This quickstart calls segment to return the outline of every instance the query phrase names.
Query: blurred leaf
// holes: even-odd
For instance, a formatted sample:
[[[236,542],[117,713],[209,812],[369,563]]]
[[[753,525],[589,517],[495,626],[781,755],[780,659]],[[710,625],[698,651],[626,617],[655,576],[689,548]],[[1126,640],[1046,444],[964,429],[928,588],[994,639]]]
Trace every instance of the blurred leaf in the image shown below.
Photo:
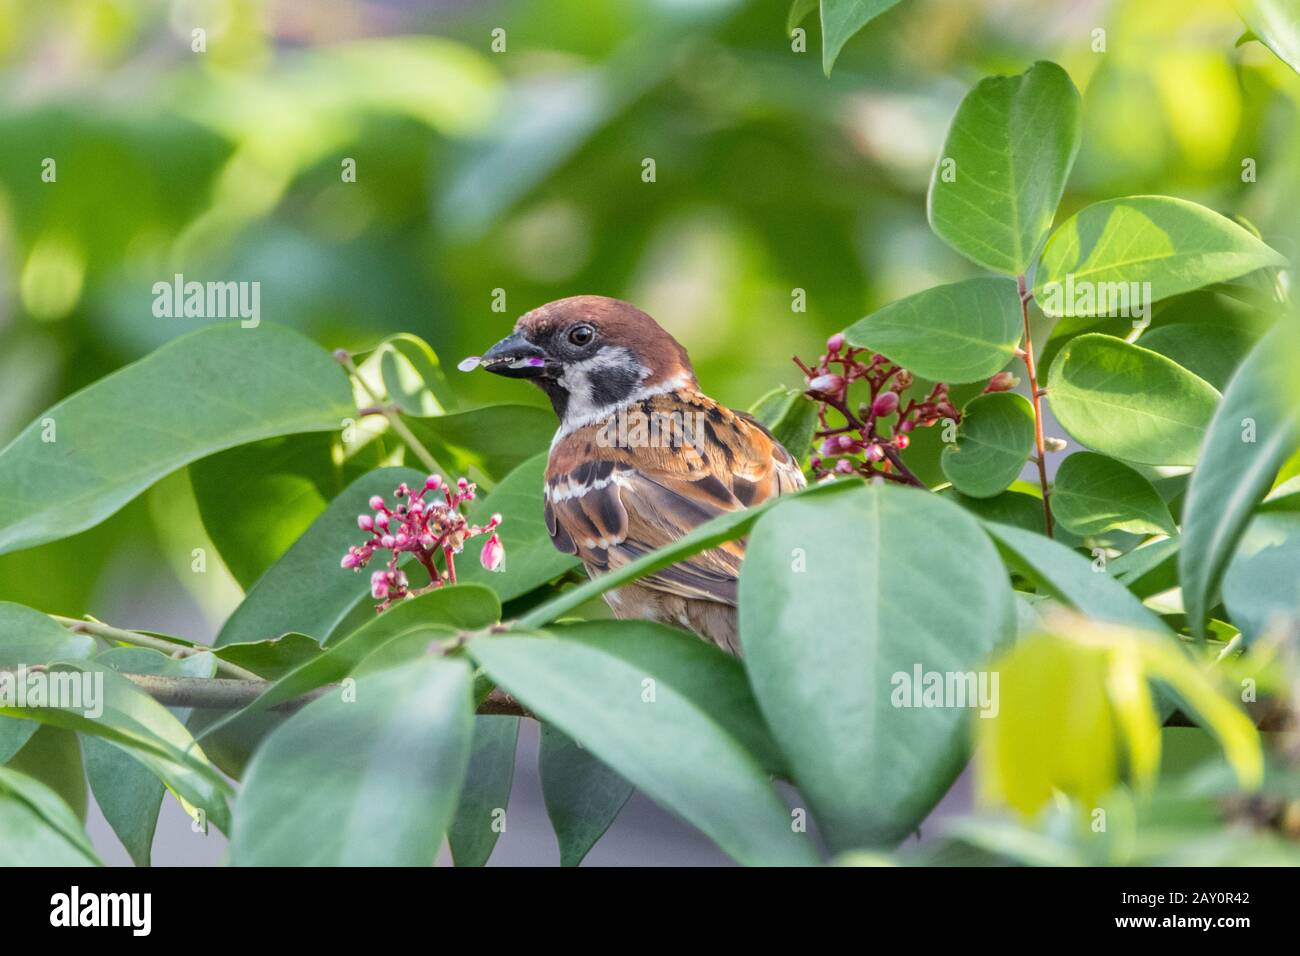
[[[945,447],[941,460],[944,473],[961,494],[987,499],[1002,492],[1016,479],[1034,447],[1034,419],[1032,406],[1026,398],[1009,391],[976,396],[963,409],[956,444]]]
[[[788,35],[793,33],[794,29],[800,25],[808,14],[819,8],[819,0],[793,0],[787,18],[786,31]]]
[[[1177,586],[1177,555],[1183,539],[1179,536],[1167,538],[1135,549],[1107,562],[1107,571],[1136,596],[1142,599]]]
[[[0,764],[4,764],[22,749],[22,748],[41,725],[34,721],[4,716],[0,718]]]
[[[410,333],[400,333],[386,338],[371,351],[354,355],[359,372],[374,390],[384,395],[406,415],[421,416],[441,415],[456,406],[457,400],[447,380],[436,352],[422,339]]]
[[[1146,478],[1131,468],[1106,456],[1090,452],[1076,452],[1060,463],[1055,479],[1051,498],[1054,516],[1065,526],[1079,535],[1093,535],[1118,528],[1137,534],[1177,534],[1177,528],[1167,506]]]
[[[229,848],[235,865],[379,865],[432,866],[455,810],[470,757],[473,728],[470,668],[461,660],[427,657],[357,680],[352,701],[335,691],[313,702],[275,731],[256,753],[246,775]]]
[[[267,324],[251,330],[223,324],[186,336],[60,402],[33,422],[0,455],[0,553],[64,537],[99,523],[158,480],[190,462],[223,449],[276,435],[337,429],[353,409],[345,375],[325,351],[295,333]]]
[[[570,736],[580,736],[585,747],[647,795],[701,830],[737,861],[746,864],[812,864],[817,860],[810,840],[793,832],[789,814],[756,762],[737,741],[669,683],[648,678],[642,669],[590,644],[551,637],[514,635],[475,638],[468,643],[470,653],[492,678],[542,718]]]
[[[978,382],[992,376],[1012,359],[1022,333],[1021,305],[1015,281],[1005,278],[983,277],[931,288],[885,306],[844,330],[850,344],[880,352],[921,378],[950,383]]]
[[[97,803],[108,822],[137,866],[148,866],[159,812],[166,788],[149,768],[128,751],[100,738],[87,735],[82,740],[86,774]],[[116,647],[102,653],[96,658],[97,663],[125,672],[183,677],[213,677],[215,672],[215,657],[208,652],[174,659],[152,649],[133,647]],[[171,713],[183,722],[189,713],[172,708]]]
[[[1223,599],[1232,621],[1239,628],[1248,644],[1275,630],[1284,634],[1300,625],[1300,512],[1258,513],[1247,527],[1224,573],[1222,587]]]
[[[0,602],[0,668],[15,668],[21,665],[30,666],[61,660],[88,658],[95,652],[96,644],[93,637],[74,633],[41,612],[11,602]]]
[[[1192,475],[1183,507],[1183,543],[1178,562],[1185,609],[1194,632],[1200,636],[1219,580],[1257,503],[1269,489],[1279,468],[1300,444],[1300,405],[1291,389],[1300,348],[1300,333],[1285,319],[1258,343],[1230,381],[1201,450],[1199,463]]]
[[[519,717],[487,715],[474,717],[472,749],[467,773],[455,814],[447,835],[455,866],[482,866],[486,864],[507,821],[506,816],[514,773]]]
[[[821,0],[821,22],[823,38],[823,68],[825,75],[829,76],[838,57],[846,43],[870,21],[897,4],[900,0]]]
[[[1015,489],[1016,482],[1009,490],[988,498],[973,498],[961,494],[954,489],[948,489],[940,493],[946,497],[950,497],[968,511],[985,520],[1005,524],[1045,536],[1045,515],[1040,495]],[[1069,547],[1076,547],[1082,544],[1082,540],[1068,530],[1058,525],[1054,530],[1055,540]]]
[[[807,398],[802,390],[778,386],[759,400],[751,409],[753,416],[766,427],[783,447],[792,454],[796,462],[804,462],[808,456],[817,426],[817,404]]]
[[[233,577],[246,591],[309,527],[339,490],[332,458],[333,436],[322,433],[280,437],[234,448],[189,465],[189,476],[203,526]]]
[[[572,739],[548,723],[542,725],[539,753],[539,772],[546,809],[559,846],[561,866],[576,867],[609,828],[633,792],[633,786]]]
[[[1300,74],[1300,3],[1295,0],[1237,0],[1236,5],[1243,19],[1250,28],[1249,37],[1263,43],[1294,70]]]
[[[954,118],[930,182],[928,201],[929,220],[935,232],[962,255],[994,271],[1015,275],[1026,273],[1053,219],[1079,147],[1081,99],[1068,74],[1054,63],[1039,61],[1022,75],[986,77],[965,97]]]
[[[102,865],[76,816],[54,791],[30,777],[0,766],[0,865],[29,867]]]
[[[1161,355],[1110,336],[1089,333],[1073,339],[1062,348],[1048,372],[1048,390],[1052,411],[1063,428],[1082,445],[1127,461],[1160,465],[1189,465],[1196,462],[1198,450],[1220,395],[1207,383]]]
[[[452,472],[444,476],[451,480],[463,475],[473,479],[472,470],[478,468],[494,482],[500,481],[511,471],[529,459],[548,450],[557,423],[551,411],[536,406],[502,404],[426,418],[403,417],[413,434],[432,454],[440,466]]]
[[[370,512],[367,502],[372,495],[389,497],[400,482],[419,488],[424,482],[425,474],[408,468],[386,468],[368,472],[346,488],[292,545],[287,552],[261,575],[220,631],[213,645],[218,646],[262,641],[291,632],[305,633],[323,643],[354,606],[370,591],[368,574],[341,568],[340,563],[349,546],[363,542],[367,536],[357,528],[357,515]]]
[[[1206,323],[1178,323],[1151,329],[1143,333],[1139,341],[1142,347],[1163,355],[1204,380],[1218,390],[1222,391],[1257,339],[1249,330],[1234,326],[1218,326]]]
[[[1237,277],[1261,268],[1287,266],[1287,260],[1239,225],[1206,208],[1186,201],[1165,196],[1139,196],[1104,201],[1088,206],[1060,226],[1047,242],[1036,272],[1034,296],[1043,312],[1051,316],[1109,314],[1123,301],[1132,314],[1140,314],[1136,308],[1184,292]],[[1150,283],[1150,291],[1131,295],[1135,283]]]
[[[832,849],[892,845],[907,837],[947,791],[966,761],[969,706],[908,706],[914,671],[945,673],[975,672],[998,646],[1014,638],[1016,615],[1011,590],[994,552],[975,519],[940,497],[892,486],[858,485],[852,492],[832,498],[785,500],[751,532],[740,581],[740,625],[746,664],[757,699]],[[865,612],[856,609],[857,595],[868,595]]]

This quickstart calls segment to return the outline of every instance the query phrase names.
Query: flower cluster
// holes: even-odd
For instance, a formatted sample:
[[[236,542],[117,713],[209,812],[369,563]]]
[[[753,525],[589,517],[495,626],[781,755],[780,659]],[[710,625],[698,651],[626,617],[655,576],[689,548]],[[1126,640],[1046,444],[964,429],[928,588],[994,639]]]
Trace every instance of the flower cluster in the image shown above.
[[[363,545],[350,547],[341,562],[343,568],[359,569],[365,566],[377,551],[391,551],[384,568],[371,574],[371,595],[382,604],[377,609],[381,612],[395,602],[456,581],[454,556],[461,552],[467,539],[484,534],[489,536],[480,553],[480,563],[489,571],[504,571],[504,548],[495,530],[502,520],[500,514],[493,514],[486,526],[471,525],[460,512],[461,504],[475,500],[476,486],[461,477],[453,488],[439,476],[431,474],[418,491],[412,491],[404,482],[393,492],[397,502],[391,509],[381,496],[375,495],[368,502],[374,514],[361,514],[356,521],[360,529],[372,535]],[[414,556],[428,572],[430,584],[412,590],[406,573],[397,567],[404,553]],[[441,553],[446,570],[440,572],[434,560]]]
[[[879,354],[846,345],[843,334],[835,334],[827,341],[827,352],[812,367],[797,358],[793,359],[805,375],[807,396],[818,404],[818,429],[814,435],[817,445],[810,464],[817,479],[832,475],[860,474],[920,485],[897,454],[908,446],[910,433],[917,427],[929,427],[946,419],[960,421],[960,415],[950,400],[946,383],[937,383],[923,400],[903,397],[914,381],[911,373]],[[852,409],[849,404],[849,388],[858,381],[868,385],[869,398]],[[832,425],[827,416],[830,411],[838,413],[843,423]]]

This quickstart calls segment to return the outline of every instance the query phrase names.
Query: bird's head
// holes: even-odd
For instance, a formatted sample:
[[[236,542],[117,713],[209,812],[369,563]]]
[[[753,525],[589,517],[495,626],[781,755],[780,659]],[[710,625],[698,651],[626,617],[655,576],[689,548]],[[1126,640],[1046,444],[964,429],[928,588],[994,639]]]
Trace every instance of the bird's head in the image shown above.
[[[557,300],[526,313],[517,321],[513,333],[490,348],[479,360],[480,367],[505,377],[530,379],[547,393],[560,419],[567,424],[597,419],[604,414],[647,395],[695,384],[695,375],[685,349],[647,314],[625,302],[607,297],[586,295]]]

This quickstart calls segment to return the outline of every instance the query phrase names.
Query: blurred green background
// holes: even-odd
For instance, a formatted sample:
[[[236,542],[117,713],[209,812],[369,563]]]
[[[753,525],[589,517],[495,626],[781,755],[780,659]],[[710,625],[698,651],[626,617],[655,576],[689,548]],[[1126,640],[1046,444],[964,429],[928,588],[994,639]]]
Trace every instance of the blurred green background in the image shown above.
[[[57,399],[211,319],[155,319],[151,286],[180,272],[188,279],[260,281],[262,320],[296,327],[330,347],[365,348],[391,332],[412,331],[431,342],[448,366],[496,341],[522,312],[550,299],[586,292],[621,296],[646,309],[688,346],[706,391],[743,408],[774,384],[798,382],[790,355],[815,356],[825,337],[893,298],[975,272],[928,229],[925,189],[949,119],[968,87],[987,73],[1021,71],[1038,58],[1061,62],[1085,95],[1084,142],[1060,213],[1112,195],[1176,194],[1253,221],[1271,245],[1293,258],[1300,252],[1300,79],[1258,43],[1234,44],[1245,29],[1229,3],[905,0],[848,43],[830,80],[822,75],[817,17],[807,18],[807,53],[791,50],[785,0],[548,0],[541,2],[274,2],[267,0],[0,0],[0,444]],[[206,542],[184,474],[171,479],[101,527],[72,539],[0,558],[0,599],[204,638],[229,612],[240,592],[214,559],[207,574],[189,574],[192,549]],[[453,382],[471,401],[542,401],[516,383],[452,372]],[[807,312],[792,311],[792,290],[806,290]],[[57,181],[42,182],[44,159],[56,160]],[[205,30],[206,52],[192,50],[194,28]],[[642,181],[644,159],[655,160],[655,182]],[[1254,160],[1257,182],[1242,181],[1245,159]],[[342,179],[344,160],[356,161],[356,182]],[[505,290],[506,312],[491,309],[496,289]],[[504,30],[505,51],[491,49],[496,29]]]

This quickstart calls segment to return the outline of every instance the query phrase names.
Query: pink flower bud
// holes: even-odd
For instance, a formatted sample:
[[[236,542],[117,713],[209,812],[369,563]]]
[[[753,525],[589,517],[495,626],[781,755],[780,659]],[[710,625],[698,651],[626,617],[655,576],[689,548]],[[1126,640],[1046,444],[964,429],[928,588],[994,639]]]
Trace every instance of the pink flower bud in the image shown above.
[[[878,417],[883,416],[887,416],[893,413],[897,410],[899,403],[898,394],[890,390],[879,395],[874,401],[872,405],[872,413]]]
[[[357,521],[358,527],[364,531],[369,531],[373,530],[374,524],[373,516],[368,515],[359,515]]]
[[[881,446],[873,443],[866,451],[866,457],[869,461],[878,462],[885,458],[885,454]]]
[[[843,377],[833,374],[824,374],[814,377],[808,384],[808,391],[817,395],[836,396],[841,392],[845,384]]]
[[[827,348],[830,353],[837,353],[842,349],[845,343],[845,337],[840,333],[836,333],[827,340]]]
[[[344,555],[341,561],[341,566],[346,569],[350,569],[358,567],[362,561],[359,554],[350,551],[348,554]]]
[[[899,432],[904,434],[909,433],[913,430],[915,424],[911,419],[903,421],[899,424],[898,429]]]
[[[489,526],[490,528],[494,528],[500,524],[502,520],[502,515],[499,513],[495,513],[490,517]]]
[[[381,600],[387,598],[389,591],[388,581],[386,572],[382,571],[375,571],[371,577],[371,594],[374,599]]]
[[[425,484],[426,489],[434,490],[440,487],[442,483],[442,477],[438,475],[431,475],[427,477]]]
[[[394,539],[396,546],[401,547],[405,546],[410,540],[407,534],[400,532],[394,537]]]
[[[380,496],[376,495],[369,498],[369,506],[374,510],[380,510],[384,508],[384,499]]]
[[[1019,379],[1009,371],[1004,371],[998,373],[991,378],[985,388],[983,392],[988,393],[1008,391],[1016,387],[1019,383]]]
[[[396,542],[394,536],[390,535],[384,535],[380,540],[381,545],[385,548],[392,549]]]
[[[821,453],[825,455],[834,455],[838,454],[839,448],[837,438],[839,436],[831,436],[824,439],[820,447]]]
[[[848,475],[854,473],[854,468],[851,462],[846,459],[841,459],[836,464],[834,470],[836,473]]]
[[[380,512],[379,514],[375,515],[372,522],[373,526],[382,529],[386,529],[389,524],[389,519],[387,513]]]
[[[436,544],[436,539],[432,534],[424,533],[419,539],[421,546],[426,550],[432,550]]]
[[[494,534],[489,537],[480,554],[480,563],[487,570],[493,572],[504,571],[505,552],[498,535]]]
[[[852,436],[844,434],[837,436],[837,446],[842,451],[848,451],[853,449],[856,443]]]
[[[901,450],[907,448],[910,443],[910,440],[907,434],[900,433],[899,435],[895,436],[893,442],[895,446]]]
[[[466,489],[469,483],[465,477],[459,477],[457,483],[457,488],[462,491]]]

